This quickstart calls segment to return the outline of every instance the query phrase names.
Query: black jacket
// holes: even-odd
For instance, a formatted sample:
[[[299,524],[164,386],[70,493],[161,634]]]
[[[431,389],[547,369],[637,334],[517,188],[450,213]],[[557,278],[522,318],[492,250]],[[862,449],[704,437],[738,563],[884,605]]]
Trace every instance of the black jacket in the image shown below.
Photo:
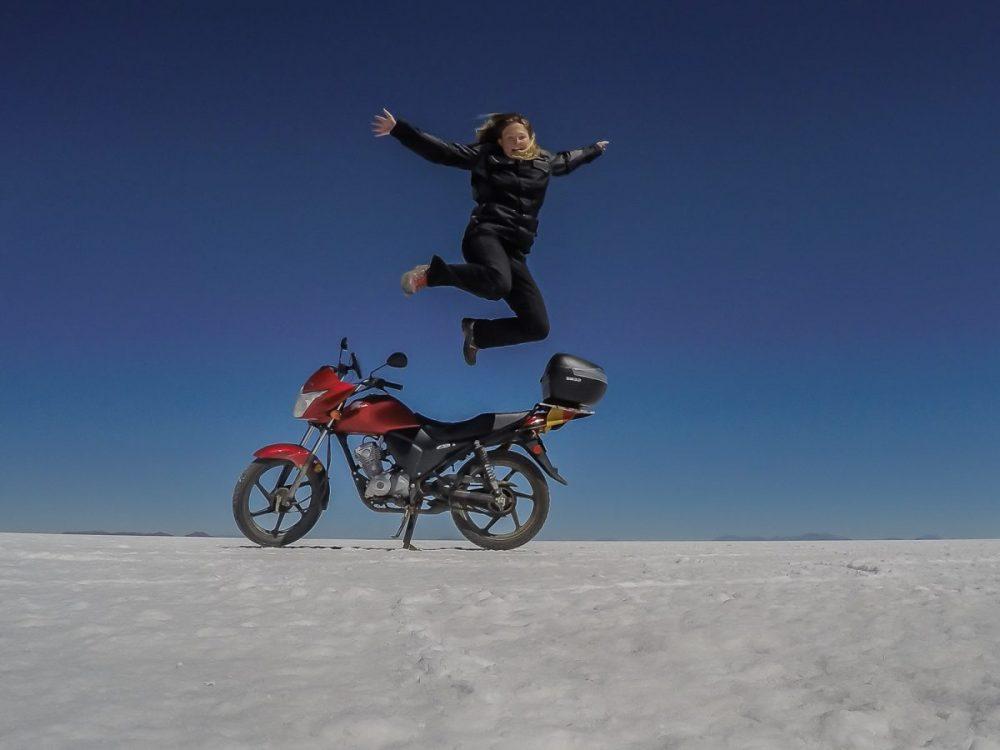
[[[446,142],[398,118],[390,133],[404,145],[431,162],[470,170],[473,195],[476,205],[470,219],[470,225],[494,233],[525,253],[529,252],[537,232],[539,211],[543,203],[550,176],[562,176],[597,158],[603,152],[596,144],[577,149],[555,153],[542,150],[537,158],[530,160],[513,159],[506,156],[498,143],[468,144]]]

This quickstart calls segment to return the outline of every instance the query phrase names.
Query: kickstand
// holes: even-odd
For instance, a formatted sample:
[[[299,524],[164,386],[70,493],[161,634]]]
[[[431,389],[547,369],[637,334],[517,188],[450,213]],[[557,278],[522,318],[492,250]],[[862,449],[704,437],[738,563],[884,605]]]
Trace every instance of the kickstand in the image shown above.
[[[406,529],[404,537],[404,541],[403,548],[409,550],[416,550],[418,549],[411,544],[411,541],[418,513],[412,512],[406,525]]]
[[[401,524],[393,538],[398,538],[405,525],[405,534],[403,540],[403,548],[409,550],[416,550],[417,548],[412,545],[411,541],[416,521],[418,514],[414,505],[407,507]]]
[[[393,539],[398,539],[402,533],[404,528],[407,524],[412,514],[412,508],[408,506],[404,513],[400,524],[397,530],[391,537]]]

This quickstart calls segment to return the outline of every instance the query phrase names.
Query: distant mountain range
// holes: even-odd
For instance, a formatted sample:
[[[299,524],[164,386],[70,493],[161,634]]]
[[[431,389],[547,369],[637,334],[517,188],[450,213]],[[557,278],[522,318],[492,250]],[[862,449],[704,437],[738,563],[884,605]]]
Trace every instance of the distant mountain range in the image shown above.
[[[160,531],[152,532],[116,531],[90,530],[92,531],[64,531],[63,534],[98,535],[140,536],[172,537],[176,535]],[[212,537],[212,535],[202,531],[195,531],[184,535],[187,537]]]
[[[730,535],[716,537],[711,541],[833,541],[852,540],[852,538],[825,532],[810,532],[793,536],[775,536],[771,537]],[[891,537],[884,540],[940,540],[945,538],[934,534],[928,534],[922,536],[910,538],[898,537]]]

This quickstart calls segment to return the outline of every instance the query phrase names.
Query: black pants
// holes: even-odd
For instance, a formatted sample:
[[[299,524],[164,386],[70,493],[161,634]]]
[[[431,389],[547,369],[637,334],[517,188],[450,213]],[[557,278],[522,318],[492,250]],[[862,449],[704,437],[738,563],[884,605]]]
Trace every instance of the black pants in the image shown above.
[[[428,286],[454,286],[486,299],[506,301],[516,317],[491,320],[477,319],[474,325],[474,343],[479,348],[489,348],[541,340],[547,337],[549,330],[549,321],[542,296],[527,267],[524,254],[516,248],[506,246],[503,239],[489,232],[470,226],[463,237],[462,252],[467,264],[448,264],[435,254],[428,272]]]

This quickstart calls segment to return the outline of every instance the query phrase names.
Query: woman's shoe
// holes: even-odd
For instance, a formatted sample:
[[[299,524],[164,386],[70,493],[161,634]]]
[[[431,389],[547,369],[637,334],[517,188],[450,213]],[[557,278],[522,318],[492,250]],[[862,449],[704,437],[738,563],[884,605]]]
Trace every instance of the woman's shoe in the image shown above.
[[[401,278],[401,288],[405,295],[411,296],[418,291],[427,286],[427,272],[429,265],[419,265],[404,273]]]
[[[474,319],[468,318],[462,318],[462,329],[464,336],[463,353],[466,363],[471,366],[476,364],[478,348],[474,345],[473,332]]]

